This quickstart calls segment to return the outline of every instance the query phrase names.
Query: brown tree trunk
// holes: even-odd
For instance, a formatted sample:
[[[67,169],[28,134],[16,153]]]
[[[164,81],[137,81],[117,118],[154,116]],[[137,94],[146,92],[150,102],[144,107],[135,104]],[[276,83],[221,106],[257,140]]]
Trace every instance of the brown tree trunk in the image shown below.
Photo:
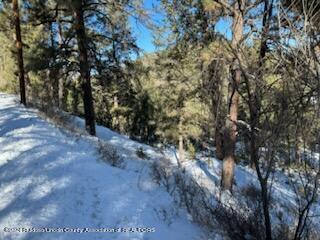
[[[24,68],[23,51],[21,36],[20,17],[18,0],[12,0],[14,19],[15,28],[16,36],[16,42],[17,56],[19,72],[19,76],[20,94],[20,102],[25,105],[26,105],[26,95],[25,82],[25,78],[24,74],[25,74]]]
[[[182,165],[185,160],[184,142],[183,136],[182,125],[183,120],[181,116],[180,119],[179,124],[178,128],[179,126],[179,131],[178,146],[179,144],[178,150],[179,158],[179,162],[178,162],[180,166]]]
[[[215,139],[216,155],[217,159],[222,160],[223,160],[224,156],[223,149],[223,135],[220,130],[221,129],[217,127],[215,130]]]
[[[219,93],[218,100],[216,104],[217,106],[214,113],[211,115],[215,115],[215,128],[214,135],[216,151],[216,158],[220,160],[223,160],[224,156],[223,141],[223,130],[222,132],[223,126],[223,122],[225,122],[225,113],[224,115],[222,108],[221,109],[220,105],[227,102],[225,100],[224,102],[223,94],[225,85],[224,82],[226,80],[222,79],[222,81],[220,84],[219,89]],[[211,101],[214,102],[214,100]]]
[[[67,100],[68,92],[67,87],[65,83],[65,79],[62,77],[60,78],[59,79],[59,108],[65,111],[67,110]]]
[[[96,135],[95,122],[95,118],[93,100],[91,83],[90,74],[90,69],[88,61],[87,44],[87,40],[84,21],[82,0],[76,0],[72,3],[74,10],[74,16],[75,24],[74,24],[76,35],[78,47],[79,57],[80,70],[81,80],[81,86],[83,93],[83,98],[84,110],[86,129],[91,135]]]
[[[59,69],[55,66],[56,60],[56,56],[52,54],[52,58],[50,62],[50,70],[49,68],[50,73],[49,74],[51,86],[51,99],[53,106],[58,107],[59,103]],[[49,24],[50,34],[50,40],[52,49],[55,49],[55,42],[54,37],[55,39],[55,35],[51,21]]]
[[[243,37],[243,30],[244,22],[243,15],[242,11],[244,6],[243,0],[240,1],[238,1],[234,4],[232,32],[233,32],[232,43],[232,51],[236,51],[235,52],[236,57],[234,59],[232,69],[232,78],[229,87],[228,97],[229,101],[228,115],[226,119],[224,137],[224,155],[223,164],[221,185],[223,190],[232,190],[232,186],[234,175],[235,154],[235,150],[237,129],[238,107],[239,103],[239,96],[238,89],[241,79],[241,72],[239,64],[239,58],[238,49],[240,44]]]

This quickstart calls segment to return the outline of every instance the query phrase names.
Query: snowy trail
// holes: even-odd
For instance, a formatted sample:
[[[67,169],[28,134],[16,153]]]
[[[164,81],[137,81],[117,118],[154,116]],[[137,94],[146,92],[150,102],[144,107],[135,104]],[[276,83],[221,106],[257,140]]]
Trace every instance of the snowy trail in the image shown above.
[[[164,189],[154,184],[146,173],[141,180],[139,168],[143,165],[136,162],[136,167],[130,170],[114,168],[98,160],[95,148],[87,139],[68,136],[60,130],[37,116],[37,110],[27,109],[16,103],[16,97],[0,93],[0,239],[8,240],[31,239],[90,239],[146,239],[175,239],[199,239],[203,233],[197,226],[189,221],[185,211],[176,209],[171,198]],[[3,231],[5,227],[56,227],[79,228],[146,227],[155,227],[155,233],[19,233],[8,233]],[[122,147],[132,146],[132,142],[123,138]]]

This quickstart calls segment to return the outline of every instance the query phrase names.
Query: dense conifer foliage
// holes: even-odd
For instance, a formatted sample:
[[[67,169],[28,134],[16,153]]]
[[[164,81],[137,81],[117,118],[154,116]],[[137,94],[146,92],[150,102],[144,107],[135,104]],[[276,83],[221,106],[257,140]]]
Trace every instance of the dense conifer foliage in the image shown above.
[[[43,109],[55,108],[84,118],[86,130],[92,135],[96,135],[96,123],[112,129],[133,139],[148,144],[174,147],[177,151],[177,157],[180,169],[189,161],[197,160],[197,153],[204,153],[222,160],[221,181],[221,191],[233,191],[235,164],[248,165],[256,172],[261,191],[258,196],[263,215],[263,237],[268,240],[274,238],[270,209],[270,186],[275,168],[284,169],[306,165],[305,156],[307,151],[320,152],[320,37],[319,33],[320,5],[318,1],[297,0],[293,1],[265,0],[159,0],[153,10],[162,16],[161,21],[153,21],[153,15],[141,0],[66,0],[2,0],[0,4],[0,90],[20,94],[22,103],[39,107]],[[133,22],[139,22],[153,32],[157,48],[153,53],[145,53],[138,47]],[[308,209],[316,198],[309,198],[309,191],[304,199],[306,203],[301,209],[297,226],[292,238],[302,239]],[[312,174],[313,187],[318,189],[319,171]]]

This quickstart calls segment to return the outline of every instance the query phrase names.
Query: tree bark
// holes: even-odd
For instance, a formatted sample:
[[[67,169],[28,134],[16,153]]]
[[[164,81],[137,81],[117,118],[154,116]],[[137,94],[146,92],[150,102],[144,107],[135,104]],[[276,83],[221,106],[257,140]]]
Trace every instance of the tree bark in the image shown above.
[[[50,71],[49,75],[51,86],[51,99],[53,106],[58,107],[59,105],[59,69],[57,69],[56,64],[56,55],[57,54],[53,53],[50,63],[50,67],[49,71]],[[55,33],[52,24],[52,22],[49,23],[50,35],[50,41],[52,50],[55,51]]]
[[[265,234],[266,240],[272,240],[272,232],[270,216],[269,210],[269,206],[268,179],[269,174],[271,170],[271,164],[269,164],[265,177],[263,177],[260,169],[259,162],[259,140],[256,133],[256,128],[259,124],[260,116],[260,110],[263,84],[261,84],[264,76],[264,70],[265,58],[267,51],[267,43],[270,25],[270,21],[272,16],[273,0],[264,0],[264,13],[262,23],[262,32],[260,49],[258,63],[257,81],[254,88],[250,89],[249,83],[246,84],[249,97],[250,126],[251,129],[250,134],[250,147],[251,163],[256,169],[257,174],[261,189],[261,196],[263,209],[265,228]]]
[[[23,54],[23,50],[21,36],[20,17],[18,0],[12,0],[13,12],[14,16],[14,20],[16,36],[16,42],[17,56],[19,72],[19,76],[20,94],[20,102],[25,105],[26,105],[26,96],[25,77],[24,63]]]
[[[301,162],[301,154],[299,144],[300,146],[300,138],[298,137],[296,137],[294,149],[294,155],[296,156],[294,156],[296,164],[300,164]]]
[[[294,147],[294,159],[296,164],[300,164],[301,162],[301,158],[300,145],[302,141],[301,140],[301,136],[299,124],[300,124],[298,120],[295,121],[297,121],[296,124],[295,134]]]
[[[265,63],[265,59],[267,52],[268,47],[267,46],[268,35],[270,30],[270,22],[272,17],[273,5],[273,0],[264,0],[264,13],[262,25],[263,27],[260,50],[259,59],[259,66],[258,79],[262,82],[264,74],[263,67]],[[259,179],[261,187],[262,193],[263,205],[265,224],[265,228],[266,240],[272,240],[272,229],[270,217],[269,206],[268,179],[266,176],[265,182]],[[254,92],[259,96],[255,97],[255,106],[250,107],[253,109],[251,114],[252,118],[256,118],[257,119],[252,119],[254,128],[259,122],[260,115],[261,97],[261,85],[259,91]],[[256,164],[258,164],[259,157],[258,154],[259,148],[255,146],[255,151],[257,156],[255,156],[257,159]],[[255,128],[250,129],[254,136]],[[271,171],[270,167],[267,171]],[[256,142],[255,139],[251,141]]]
[[[243,0],[239,1],[236,1],[234,5],[232,30],[233,34],[232,39],[232,49],[237,57],[235,57],[233,61],[232,72],[232,76],[231,83],[229,83],[228,101],[229,101],[228,115],[226,119],[224,137],[224,153],[222,175],[221,185],[223,190],[232,190],[232,186],[234,175],[235,153],[236,140],[239,97],[238,89],[241,79],[241,70],[239,64],[239,53],[237,52],[240,44],[243,37],[243,29],[244,23],[243,10],[244,4]]]
[[[181,165],[184,161],[184,145],[183,136],[181,135],[179,135],[179,161]]]
[[[91,82],[90,69],[88,61],[87,44],[87,39],[85,29],[84,19],[83,12],[83,5],[81,0],[76,0],[72,2],[73,7],[75,24],[74,24],[77,41],[78,46],[79,58],[80,69],[81,81],[81,86],[83,93],[83,98],[84,110],[86,129],[91,135],[96,135],[95,122],[95,117],[93,101]]]
[[[216,155],[217,159],[222,160],[223,160],[224,156],[223,149],[223,135],[218,127],[216,127],[215,132],[215,139]]]
[[[113,129],[114,129],[119,132],[120,130],[120,126],[119,115],[118,110],[119,104],[117,95],[115,95],[113,99],[113,108],[115,111],[113,114],[113,121],[112,119],[113,124],[111,125],[113,125]]]
[[[78,115],[79,113],[78,109],[79,103],[79,91],[77,85],[77,81],[74,81],[72,84],[72,101],[71,106],[72,104],[72,110],[73,114]]]
[[[226,102],[224,99],[224,95],[223,93],[225,89],[226,88],[224,87],[229,85],[225,84],[225,78],[221,77],[222,75],[223,74],[219,74],[220,78],[219,84],[219,88],[218,98],[216,102],[216,108],[213,114],[211,115],[215,115],[215,128],[214,135],[216,151],[216,156],[219,160],[223,160],[224,156],[223,141],[223,122],[225,122],[225,115],[221,107],[221,104],[225,104]],[[212,103],[214,103],[214,99],[213,98]],[[216,89],[212,91],[217,91]],[[220,65],[217,67],[221,67]]]
[[[59,79],[59,108],[65,111],[67,110],[67,101],[68,91],[65,83],[65,79],[62,77],[60,78]]]
[[[182,130],[182,124],[183,120],[181,116],[179,122],[179,130],[178,128],[179,132],[178,144],[179,146],[178,150],[179,158],[179,164],[181,167],[182,163],[186,160],[185,159],[184,142]]]
[[[58,87],[58,107],[62,109],[63,110],[67,110],[67,98],[68,92],[66,84],[66,79],[64,79],[64,65],[59,71]],[[58,31],[58,42],[59,46],[58,47],[60,52],[62,51],[63,47],[63,32],[60,20],[60,19],[59,15],[57,19]]]
[[[264,214],[265,226],[266,240],[272,240],[272,236],[271,223],[269,211],[269,201],[268,190],[267,181],[265,182],[261,182],[260,180],[261,192],[262,190],[261,196],[262,194],[263,210]]]

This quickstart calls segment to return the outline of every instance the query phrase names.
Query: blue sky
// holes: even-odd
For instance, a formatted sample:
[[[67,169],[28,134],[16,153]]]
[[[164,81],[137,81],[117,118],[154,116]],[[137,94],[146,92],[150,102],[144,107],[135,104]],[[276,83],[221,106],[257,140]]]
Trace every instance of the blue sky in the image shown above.
[[[154,52],[155,51],[155,47],[153,43],[153,34],[151,30],[140,24],[132,23],[133,27],[134,33],[137,39],[137,44],[139,48],[148,53],[150,52]]]
[[[141,24],[137,23],[134,19],[131,19],[130,22],[134,33],[137,39],[137,45],[143,50],[141,51],[148,53],[153,52],[157,49],[156,48],[153,43],[153,32],[149,29]],[[157,22],[158,24],[162,20],[164,16],[158,13],[154,13],[153,9],[153,5],[158,6],[159,4],[159,0],[144,0],[144,8],[148,10],[148,12],[151,12],[151,18],[152,20]],[[230,38],[231,34],[230,27],[230,22],[226,20],[220,20],[216,25],[216,31],[217,31],[223,34],[228,38]]]
[[[150,53],[148,52],[153,52],[155,51],[155,47],[153,43],[153,35],[152,31],[142,24],[137,22],[133,19],[131,17],[130,21],[132,28],[137,39],[137,43],[140,48],[145,52]],[[150,14],[151,20],[153,21],[157,21],[157,22],[161,21],[162,16],[159,14],[155,14],[153,10],[153,5],[158,6],[159,2],[158,0],[144,0],[144,7]]]

